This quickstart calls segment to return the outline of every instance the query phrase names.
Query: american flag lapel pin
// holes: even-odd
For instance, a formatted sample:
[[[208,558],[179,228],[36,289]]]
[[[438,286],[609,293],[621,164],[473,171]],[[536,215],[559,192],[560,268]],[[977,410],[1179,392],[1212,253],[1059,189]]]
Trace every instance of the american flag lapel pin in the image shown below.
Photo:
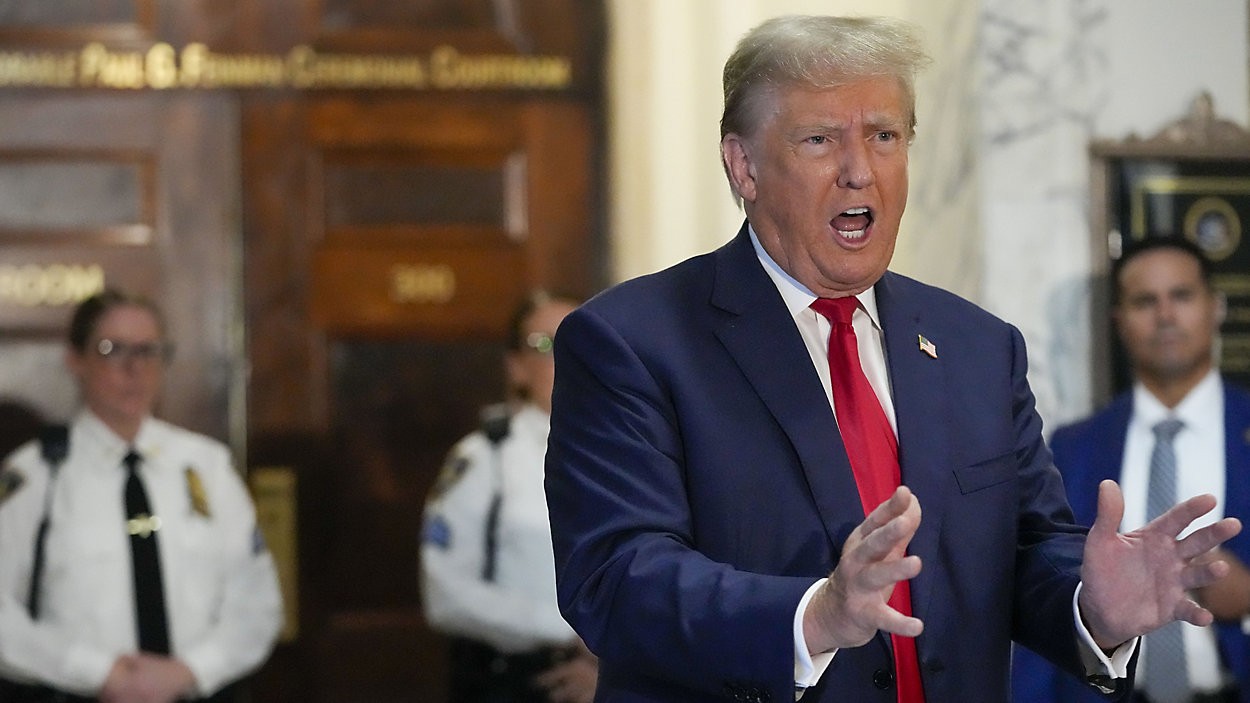
[[[922,335],[918,335],[918,345],[920,350],[924,352],[929,356],[934,359],[938,358],[936,347],[932,342],[928,340]]]

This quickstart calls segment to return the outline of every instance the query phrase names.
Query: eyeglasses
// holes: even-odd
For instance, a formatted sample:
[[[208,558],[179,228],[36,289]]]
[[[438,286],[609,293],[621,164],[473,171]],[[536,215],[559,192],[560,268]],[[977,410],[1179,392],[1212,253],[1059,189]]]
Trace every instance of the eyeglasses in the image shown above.
[[[116,341],[105,338],[100,340],[95,348],[96,354],[104,360],[117,365],[124,365],[132,361],[146,364],[153,363],[168,363],[172,358],[174,351],[174,347],[172,343],[160,341],[138,343],[134,344]]]
[[[530,349],[541,354],[547,354],[551,352],[553,348],[553,340],[551,336],[545,333],[539,332],[529,333],[525,340],[525,345]]]

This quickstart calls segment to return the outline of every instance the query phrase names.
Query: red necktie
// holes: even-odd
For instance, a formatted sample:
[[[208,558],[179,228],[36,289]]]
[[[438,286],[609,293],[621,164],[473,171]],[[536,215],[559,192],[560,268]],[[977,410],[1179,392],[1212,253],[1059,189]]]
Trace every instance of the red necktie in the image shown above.
[[[900,483],[897,440],[877,396],[864,373],[860,364],[856,336],[850,321],[859,303],[855,297],[832,299],[817,298],[811,305],[812,309],[830,320],[832,326],[828,346],[828,354],[832,391],[838,427],[855,477],[865,515],[891,496]],[[924,703],[914,638],[891,634],[895,658],[898,699],[899,703]],[[911,614],[909,581],[899,581],[889,600],[890,606],[907,616]]]

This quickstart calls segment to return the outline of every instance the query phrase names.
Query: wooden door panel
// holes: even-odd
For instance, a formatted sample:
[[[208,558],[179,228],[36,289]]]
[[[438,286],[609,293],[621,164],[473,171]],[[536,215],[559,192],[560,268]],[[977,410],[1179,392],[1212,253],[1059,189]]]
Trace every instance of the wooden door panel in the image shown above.
[[[247,223],[266,232],[265,241],[249,235],[247,280],[254,283],[249,304],[253,372],[265,367],[266,379],[252,383],[253,449],[262,452],[270,437],[259,421],[287,428],[300,425],[327,438],[326,449],[299,470],[307,486],[302,498],[302,578],[312,597],[301,617],[304,635],[297,657],[317,673],[316,700],[442,700],[445,671],[444,639],[424,624],[419,598],[417,563],[422,505],[451,445],[477,425],[480,408],[503,397],[503,341],[510,312],[529,288],[543,286],[585,295],[600,278],[593,258],[593,123],[584,107],[559,101],[515,101],[467,96],[458,100],[398,98],[356,102],[335,98],[245,112],[244,137],[248,191],[262,195],[248,207]],[[366,682],[341,655],[342,647],[369,647],[373,666]],[[287,327],[294,335],[268,334],[267,319]],[[286,242],[282,258],[274,242]]]
[[[183,0],[21,0],[0,6],[0,43],[7,52],[78,52],[91,42],[135,57],[160,42],[179,50],[196,41],[215,54],[284,56],[297,47],[323,55],[416,56],[432,65],[454,55],[457,71],[490,70],[491,61],[549,59],[562,80],[540,88],[448,78],[411,90],[189,87],[87,85],[5,90],[0,106],[0,418],[0,447],[27,435],[39,418],[62,418],[76,405],[75,393],[60,365],[64,319],[76,299],[106,283],[144,291],[161,301],[178,351],[160,408],[173,421],[247,447],[247,465],[290,465],[298,471],[299,637],[280,646],[256,682],[255,701],[438,701],[444,698],[442,638],[423,624],[415,580],[420,506],[448,447],[477,423],[478,409],[503,394],[502,339],[508,311],[534,285],[586,296],[605,280],[598,174],[604,11],[599,0],[269,0],[258,2]]]
[[[60,345],[72,306],[107,284],[153,296],[165,310],[170,335],[178,348],[158,410],[172,421],[232,441],[229,416],[242,350],[232,332],[237,323],[236,263],[232,233],[237,230],[237,112],[229,96],[183,96],[159,95],[69,97],[32,95],[7,96],[0,104],[0,182],[11,185],[0,198],[0,330],[5,331],[5,359],[25,359],[20,376],[0,380],[0,394],[26,400],[48,419],[66,419],[78,403],[73,393],[43,394],[37,389],[66,387]]]

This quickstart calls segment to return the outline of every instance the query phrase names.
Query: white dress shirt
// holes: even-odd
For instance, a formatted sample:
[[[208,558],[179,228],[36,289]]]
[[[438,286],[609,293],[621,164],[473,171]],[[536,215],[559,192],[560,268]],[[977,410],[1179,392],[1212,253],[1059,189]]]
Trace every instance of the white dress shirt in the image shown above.
[[[69,453],[51,485],[50,528],[46,539],[39,619],[31,620],[25,606],[31,576],[35,538],[49,488],[49,472],[36,441],[25,444],[5,460],[5,471],[19,473],[23,484],[0,505],[0,675],[87,696],[96,695],[118,657],[137,651],[131,550],[125,524],[124,490],[127,474],[121,460],[131,447],[88,410],[81,412],[69,429]],[[224,444],[150,417],[143,421],[133,446],[143,457],[140,469],[154,514],[162,520],[157,534],[173,657],[185,663],[194,675],[198,695],[206,696],[255,669],[267,658],[282,624],[281,598],[273,561],[257,529],[253,504]]]
[[[1223,387],[1219,374],[1213,369],[1170,411],[1141,384],[1135,384],[1133,391],[1133,414],[1128,425],[1120,477],[1125,501],[1125,511],[1120,531],[1136,530],[1145,524],[1150,459],[1155,443],[1152,426],[1169,417],[1178,418],[1185,424],[1173,440],[1177,463],[1177,502],[1205,493],[1213,494],[1217,500],[1216,509],[1194,521],[1182,535],[1222,519],[1225,511],[1225,444]],[[1219,665],[1219,656],[1214,629],[1181,622],[1190,684],[1195,691],[1212,691],[1221,688],[1224,682]],[[1138,679],[1144,680],[1142,673],[1149,667],[1150,651],[1148,645],[1142,651]]]

